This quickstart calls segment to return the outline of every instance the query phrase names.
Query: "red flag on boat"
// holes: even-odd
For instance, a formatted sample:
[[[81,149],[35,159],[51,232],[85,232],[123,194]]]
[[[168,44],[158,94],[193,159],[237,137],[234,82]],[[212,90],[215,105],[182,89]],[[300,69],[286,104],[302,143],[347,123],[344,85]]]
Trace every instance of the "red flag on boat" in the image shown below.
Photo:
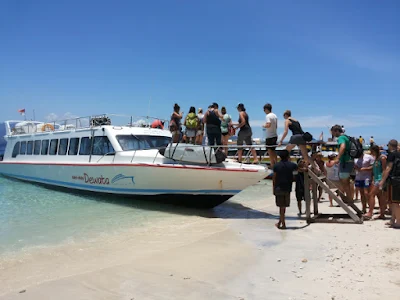
[[[18,111],[21,115],[25,115],[25,109],[19,109]]]

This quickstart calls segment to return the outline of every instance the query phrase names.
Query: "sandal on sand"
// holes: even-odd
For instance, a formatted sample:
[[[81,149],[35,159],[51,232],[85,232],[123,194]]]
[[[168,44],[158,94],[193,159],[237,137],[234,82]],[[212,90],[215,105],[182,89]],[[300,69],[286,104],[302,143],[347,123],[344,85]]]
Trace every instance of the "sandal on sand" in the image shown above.
[[[372,219],[375,220],[386,220],[386,217],[381,215],[378,216]]]
[[[367,215],[363,215],[363,219],[366,221],[373,219],[372,218],[372,217]]]

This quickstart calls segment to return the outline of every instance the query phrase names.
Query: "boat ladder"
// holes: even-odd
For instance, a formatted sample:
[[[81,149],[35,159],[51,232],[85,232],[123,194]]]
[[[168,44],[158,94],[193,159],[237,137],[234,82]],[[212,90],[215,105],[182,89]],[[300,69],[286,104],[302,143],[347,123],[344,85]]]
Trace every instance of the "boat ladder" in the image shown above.
[[[344,193],[337,187],[331,188],[334,184],[324,176],[318,176],[309,168],[304,177],[304,178],[306,209],[306,217],[308,223],[320,222],[327,223],[350,223],[363,224],[363,213],[354,203],[352,199],[348,199]],[[330,196],[347,214],[320,214],[318,211],[318,195],[317,197],[318,186]],[[311,193],[309,187],[311,182],[312,186],[313,214],[311,218]]]

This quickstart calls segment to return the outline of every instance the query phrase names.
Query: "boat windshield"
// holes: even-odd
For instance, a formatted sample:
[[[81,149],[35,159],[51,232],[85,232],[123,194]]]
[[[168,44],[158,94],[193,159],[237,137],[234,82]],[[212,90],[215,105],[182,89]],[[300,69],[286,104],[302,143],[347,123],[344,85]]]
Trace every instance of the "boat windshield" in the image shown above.
[[[163,136],[136,135],[117,135],[116,138],[120,145],[123,151],[138,150],[155,149],[159,149],[167,146],[171,141],[171,137]]]

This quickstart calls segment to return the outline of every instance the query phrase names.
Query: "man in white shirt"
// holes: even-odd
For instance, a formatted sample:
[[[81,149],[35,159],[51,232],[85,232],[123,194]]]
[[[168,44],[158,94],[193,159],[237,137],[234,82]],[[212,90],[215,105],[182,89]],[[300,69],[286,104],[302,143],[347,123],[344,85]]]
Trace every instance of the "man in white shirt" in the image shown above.
[[[273,113],[272,112],[272,104],[268,103],[264,105],[264,111],[266,114],[266,122],[263,126],[266,130],[266,145],[268,148],[268,152],[270,159],[271,168],[273,168],[275,164],[277,161],[277,155],[275,150],[276,148],[278,135],[277,134],[278,121],[277,116]]]

